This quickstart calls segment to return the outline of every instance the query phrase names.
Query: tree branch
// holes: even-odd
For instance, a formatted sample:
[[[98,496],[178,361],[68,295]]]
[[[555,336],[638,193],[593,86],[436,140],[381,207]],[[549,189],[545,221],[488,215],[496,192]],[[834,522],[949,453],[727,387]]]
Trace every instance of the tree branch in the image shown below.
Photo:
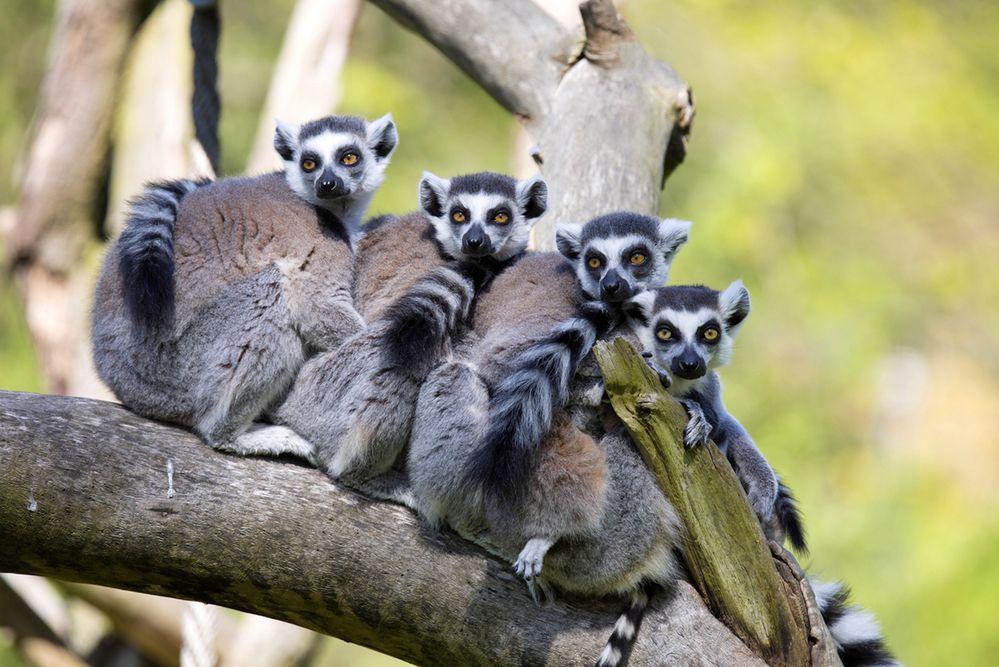
[[[568,52],[567,46],[573,37],[557,22],[530,0],[505,0],[501,2],[470,2],[466,0],[370,0],[404,26],[425,38],[464,71],[509,111],[523,118],[536,118],[545,114],[563,67],[556,54]]]
[[[451,534],[430,534],[403,508],[371,501],[339,487],[315,470],[284,461],[238,458],[213,452],[187,432],[138,418],[118,405],[91,400],[0,392],[0,570],[35,574],[209,602],[281,619],[420,664],[592,664],[605,642],[621,608],[621,601],[565,600],[538,610],[511,568]],[[657,596],[636,643],[632,666],[658,665],[669,655],[684,663],[763,665],[709,612],[693,588],[681,581],[672,596]]]

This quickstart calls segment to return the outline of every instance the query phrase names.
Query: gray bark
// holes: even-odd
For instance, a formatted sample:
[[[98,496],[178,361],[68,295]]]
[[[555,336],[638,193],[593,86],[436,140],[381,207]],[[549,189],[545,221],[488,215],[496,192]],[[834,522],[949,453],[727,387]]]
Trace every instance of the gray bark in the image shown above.
[[[575,35],[529,0],[512,0],[504,3],[412,0],[371,0],[375,4],[432,43],[524,123],[525,128],[537,147],[541,170],[550,187],[549,213],[534,232],[538,249],[553,249],[553,225],[560,221],[581,222],[600,214],[618,210],[630,210],[652,215],[658,213],[662,186],[670,168],[683,158],[686,137],[694,113],[688,87],[670,67],[646,54],[610,0],[588,0],[580,5],[585,35]]]
[[[336,485],[316,471],[289,461],[238,458],[215,453],[186,431],[140,419],[118,405],[91,400],[0,392],[0,571],[37,574],[219,604],[280,619],[421,664],[593,664],[621,609],[621,601],[564,600],[543,609],[535,608],[522,582],[504,564],[451,534],[431,534],[404,508],[368,500]],[[708,609],[690,585],[680,582],[671,595],[657,595],[637,641],[631,664],[763,665]]]

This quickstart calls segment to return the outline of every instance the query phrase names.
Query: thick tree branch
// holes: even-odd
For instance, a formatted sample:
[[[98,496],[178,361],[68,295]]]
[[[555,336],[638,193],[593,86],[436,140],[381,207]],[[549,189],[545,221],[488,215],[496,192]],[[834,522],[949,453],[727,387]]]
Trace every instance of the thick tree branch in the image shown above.
[[[90,400],[0,392],[0,571],[31,573],[164,595],[201,600],[277,618],[373,648],[419,664],[593,664],[620,610],[620,601],[566,600],[540,610],[534,607],[521,581],[503,564],[451,534],[431,535],[403,508],[365,499],[332,483],[317,471],[290,462],[227,456],[212,451],[187,432],[138,418],[118,405]],[[631,665],[660,665],[664,659],[702,665],[762,664],[706,608],[694,589],[682,581],[671,596],[658,595],[640,634]]]
[[[511,112],[523,118],[536,118],[546,113],[562,67],[557,54],[567,54],[571,35],[552,18],[530,0],[505,0],[501,2],[471,2],[464,0],[370,0],[401,24],[419,34],[442,52]]]

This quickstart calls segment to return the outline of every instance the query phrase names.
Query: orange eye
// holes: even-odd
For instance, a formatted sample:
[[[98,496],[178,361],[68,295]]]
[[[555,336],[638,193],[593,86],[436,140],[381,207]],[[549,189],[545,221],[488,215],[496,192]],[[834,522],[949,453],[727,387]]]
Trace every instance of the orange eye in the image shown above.
[[[344,165],[351,166],[357,163],[360,157],[355,153],[347,153],[340,158],[340,162]]]
[[[657,338],[661,340],[666,341],[671,339],[673,334],[669,329],[659,329],[656,333]]]
[[[630,264],[636,266],[644,264],[646,261],[646,255],[640,252],[636,252],[630,256],[629,260]]]
[[[303,170],[307,172],[315,171],[317,164],[313,159],[307,159],[302,161],[301,165]]]
[[[702,333],[702,337],[708,342],[712,342],[716,341],[719,337],[720,333],[717,328],[708,328]]]
[[[498,224],[506,224],[509,220],[509,215],[504,212],[499,212],[494,216],[493,221]]]
[[[587,266],[591,269],[598,269],[602,266],[602,262],[599,258],[595,257],[591,257],[591,258],[587,260]]]
[[[462,211],[458,210],[452,212],[451,217],[452,221],[456,223],[463,223],[466,219],[466,215]]]

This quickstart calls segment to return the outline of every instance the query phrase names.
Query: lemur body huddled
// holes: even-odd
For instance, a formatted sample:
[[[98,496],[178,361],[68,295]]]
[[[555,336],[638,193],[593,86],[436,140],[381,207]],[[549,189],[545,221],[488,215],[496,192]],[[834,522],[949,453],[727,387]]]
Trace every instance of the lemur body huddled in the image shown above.
[[[306,460],[335,480],[369,496],[405,504],[436,530],[447,526],[511,564],[536,602],[564,593],[620,596],[628,602],[596,664],[603,667],[625,664],[651,594],[684,576],[681,560],[682,521],[606,400],[592,350],[596,341],[623,335],[641,350],[665,387],[689,413],[683,446],[718,446],[728,458],[767,537],[805,553],[804,531],[795,501],[746,430],[724,407],[718,369],[730,360],[734,337],[750,312],[749,291],[738,281],[720,292],[701,286],[665,286],[677,251],[687,242],[692,223],[623,211],[555,225],[556,252],[529,252],[530,231],[547,210],[548,186],[539,176],[521,180],[487,171],[445,179],[425,171],[418,185],[418,210],[361,223],[399,140],[394,122],[388,114],[375,121],[335,115],[296,126],[278,122],[273,141],[284,171],[255,177],[151,184],[132,204],[127,225],[104,261],[93,305],[93,351],[98,373],[124,404],[143,416],[188,426],[214,449],[241,455],[292,455]],[[845,665],[895,665],[870,614],[848,604],[845,586],[812,581],[819,607]]]

